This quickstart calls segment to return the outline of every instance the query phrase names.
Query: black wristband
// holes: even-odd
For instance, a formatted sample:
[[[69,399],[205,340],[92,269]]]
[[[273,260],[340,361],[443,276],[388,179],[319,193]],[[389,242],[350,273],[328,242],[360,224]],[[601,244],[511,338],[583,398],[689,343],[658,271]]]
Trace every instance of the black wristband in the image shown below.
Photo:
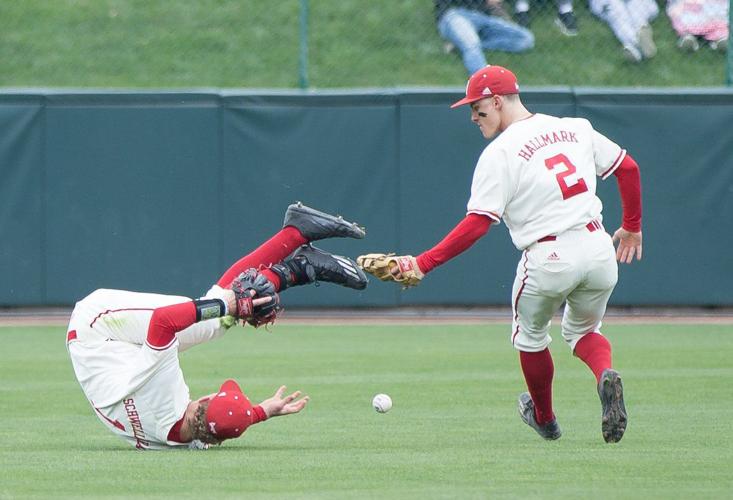
[[[224,301],[220,299],[201,299],[193,301],[196,308],[196,322],[220,317],[226,315],[226,307]]]

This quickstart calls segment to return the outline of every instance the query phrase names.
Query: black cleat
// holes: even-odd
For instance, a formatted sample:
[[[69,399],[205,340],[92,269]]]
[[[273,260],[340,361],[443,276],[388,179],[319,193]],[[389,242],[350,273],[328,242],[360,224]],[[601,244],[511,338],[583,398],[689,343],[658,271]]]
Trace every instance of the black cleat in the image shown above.
[[[531,427],[542,437],[547,440],[555,440],[561,437],[562,433],[556,419],[542,425],[538,424],[535,418],[534,404],[528,392],[525,392],[519,395],[518,405],[519,413],[522,420]]]
[[[605,369],[602,374],[598,386],[598,392],[602,405],[602,432],[604,439],[607,443],[614,443],[621,440],[626,429],[627,423],[627,415],[623,398],[623,386],[619,373],[612,369]]]
[[[299,202],[289,206],[285,214],[283,227],[292,226],[298,229],[304,237],[311,241],[334,237],[346,237],[360,239],[365,238],[365,230],[357,224],[345,220],[340,216],[336,216],[321,212],[306,206]]]
[[[310,245],[303,245],[281,264],[272,265],[271,269],[281,277],[281,290],[291,286],[303,285],[320,281],[333,283],[357,290],[362,290],[367,287],[368,280],[365,274],[351,258],[331,254]]]
[[[516,23],[525,28],[529,29],[530,25],[530,16],[529,11],[516,11],[514,17]]]

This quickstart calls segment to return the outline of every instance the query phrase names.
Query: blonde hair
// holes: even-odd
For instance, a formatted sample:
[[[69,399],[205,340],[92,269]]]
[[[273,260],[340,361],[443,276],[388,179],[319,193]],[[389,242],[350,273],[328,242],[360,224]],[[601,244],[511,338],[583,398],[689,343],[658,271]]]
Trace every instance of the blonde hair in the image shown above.
[[[192,418],[188,423],[192,433],[192,440],[198,440],[204,443],[209,444],[217,445],[221,444],[222,440],[218,439],[209,429],[206,419],[206,412],[210,401],[203,401],[198,406]]]

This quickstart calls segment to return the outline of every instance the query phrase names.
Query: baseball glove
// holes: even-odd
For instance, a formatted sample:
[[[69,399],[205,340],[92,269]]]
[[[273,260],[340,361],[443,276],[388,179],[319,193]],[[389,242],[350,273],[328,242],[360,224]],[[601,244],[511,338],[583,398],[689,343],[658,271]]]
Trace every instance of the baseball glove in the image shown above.
[[[263,275],[252,267],[238,276],[232,283],[231,288],[235,295],[237,306],[236,317],[256,328],[274,322],[278,315],[282,310],[278,295],[275,291],[274,285]],[[270,301],[264,304],[257,305],[255,299],[266,298],[270,296]]]
[[[393,253],[384,254],[380,253],[360,255],[357,259],[357,264],[365,271],[373,275],[383,281],[393,281],[399,283],[405,288],[416,286],[421,282],[425,275],[420,269],[415,258],[410,255],[398,256]]]

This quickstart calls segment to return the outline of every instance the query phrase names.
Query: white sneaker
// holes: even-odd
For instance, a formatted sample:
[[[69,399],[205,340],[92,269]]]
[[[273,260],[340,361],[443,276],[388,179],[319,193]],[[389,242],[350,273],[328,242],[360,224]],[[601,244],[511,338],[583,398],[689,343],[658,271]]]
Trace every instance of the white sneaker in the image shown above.
[[[677,47],[682,50],[688,52],[694,52],[698,50],[700,46],[697,39],[694,35],[688,34],[679,38],[677,42]]]
[[[639,30],[637,35],[638,39],[638,45],[642,55],[645,58],[651,58],[655,56],[657,52],[657,48],[654,42],[653,37],[653,32],[651,26],[647,25],[643,25]]]
[[[632,62],[637,63],[642,61],[642,55],[638,48],[632,45],[628,45],[623,47],[623,52],[626,59]]]
[[[722,39],[714,41],[709,42],[709,45],[712,50],[722,52],[727,52],[728,40],[727,38],[722,38]]]

